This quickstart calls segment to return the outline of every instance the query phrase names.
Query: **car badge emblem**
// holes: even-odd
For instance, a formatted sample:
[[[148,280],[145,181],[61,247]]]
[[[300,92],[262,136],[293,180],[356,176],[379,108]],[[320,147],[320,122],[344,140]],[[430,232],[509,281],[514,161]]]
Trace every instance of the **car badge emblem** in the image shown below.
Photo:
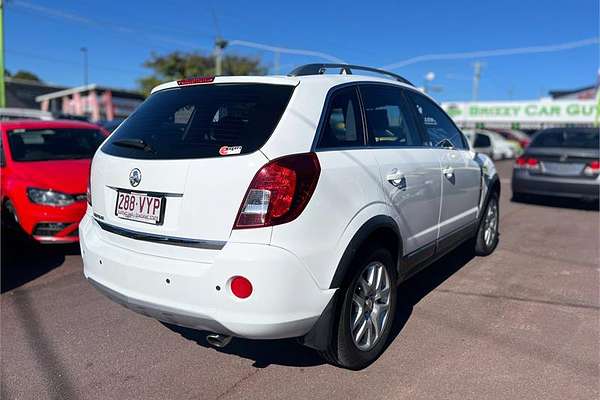
[[[137,168],[133,168],[135,169],[132,169],[129,175],[129,181],[132,187],[136,187],[140,184],[141,180],[141,171]]]
[[[566,155],[561,155],[560,157],[560,161],[563,162],[567,160],[568,156]]]

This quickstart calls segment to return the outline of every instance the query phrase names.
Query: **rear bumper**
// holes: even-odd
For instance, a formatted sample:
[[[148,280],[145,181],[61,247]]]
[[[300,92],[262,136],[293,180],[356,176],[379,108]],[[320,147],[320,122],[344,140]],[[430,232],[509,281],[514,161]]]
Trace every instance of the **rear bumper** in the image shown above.
[[[512,185],[513,194],[530,194],[562,197],[598,199],[600,196],[600,179],[588,179],[550,176],[543,176],[531,175],[527,170],[513,170]]]
[[[217,254],[212,262],[187,260],[144,254],[104,240],[102,236],[115,234],[103,231],[88,213],[80,225],[80,241],[84,266],[84,274],[91,284],[112,300],[136,312],[165,322],[187,327],[235,336],[259,339],[270,339],[302,336],[310,330],[335,292],[335,289],[321,290],[296,256],[284,249],[267,245],[228,242],[221,250],[214,250]],[[253,293],[246,299],[238,299],[230,292],[229,283],[231,278],[238,275],[248,278],[253,286]],[[153,244],[157,246],[174,246],[167,244]]]

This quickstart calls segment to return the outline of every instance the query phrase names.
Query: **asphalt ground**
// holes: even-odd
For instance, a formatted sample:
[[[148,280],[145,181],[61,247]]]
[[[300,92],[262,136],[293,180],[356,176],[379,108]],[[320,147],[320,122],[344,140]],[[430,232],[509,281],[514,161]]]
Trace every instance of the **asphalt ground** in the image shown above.
[[[540,199],[525,203],[511,202],[510,182],[511,162],[497,163],[502,179],[500,245],[492,256],[475,259],[464,245],[399,287],[400,303],[392,338],[385,353],[369,368],[355,372],[326,365],[315,353],[292,340],[258,341],[235,339],[222,351],[208,346],[202,332],[170,326],[136,314],[106,299],[84,280],[78,247],[39,246],[15,239],[5,233],[2,240],[1,349],[1,399],[262,399],[266,398],[337,399],[361,398],[380,399],[599,399],[600,322],[599,259],[599,212],[588,204]]]

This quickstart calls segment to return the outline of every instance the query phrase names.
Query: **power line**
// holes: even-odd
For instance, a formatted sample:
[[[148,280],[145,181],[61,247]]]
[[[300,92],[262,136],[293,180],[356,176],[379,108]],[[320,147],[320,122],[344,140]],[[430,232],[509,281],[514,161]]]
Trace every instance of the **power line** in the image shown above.
[[[288,48],[284,47],[280,47],[254,42],[243,40],[239,40],[237,39],[229,41],[229,46],[241,46],[270,51],[275,53],[279,52],[280,53],[300,55],[310,56],[324,59],[332,62],[339,63],[346,63],[346,62],[332,55],[323,52],[301,49]]]
[[[211,50],[207,47],[203,47],[194,42],[185,41],[165,35],[156,35],[155,33],[133,28],[129,26],[125,27],[114,23],[98,20],[77,14],[57,10],[38,5],[33,3],[20,0],[14,0],[11,5],[23,8],[37,13],[46,17],[57,18],[86,25],[92,25],[103,28],[110,27],[110,29],[119,33],[132,34],[143,34],[148,38],[181,46],[197,49]],[[232,40],[227,43],[231,46],[239,46],[270,51],[275,53],[279,53],[301,55],[320,58],[337,63],[346,63],[342,60],[332,55],[322,52],[310,50],[281,47],[266,44],[243,40]],[[197,36],[197,33],[189,32],[178,30],[179,33],[183,33],[190,35]],[[203,36],[212,36],[208,34],[200,34]],[[214,14],[212,18],[217,18]]]
[[[138,28],[130,25],[126,26],[119,25],[112,22],[89,18],[78,14],[61,11],[24,1],[15,0],[10,3],[11,8],[15,7],[46,17],[54,19],[59,19],[91,27],[102,29],[109,29],[117,33],[130,35],[143,36],[151,40],[164,42],[190,48],[209,50],[208,47],[201,46],[194,42],[185,41],[178,38],[161,34],[157,34],[156,31],[170,32],[175,33],[197,36],[212,37],[210,34],[202,32],[191,32],[168,28],[160,26],[151,31]],[[144,42],[147,47],[148,42]]]
[[[428,61],[463,59],[488,57],[507,56],[511,55],[555,52],[573,49],[592,45],[600,43],[600,37],[594,37],[577,41],[558,44],[512,48],[477,51],[450,53],[428,54],[414,57],[380,67],[382,69],[390,70],[421,62]]]
[[[32,59],[36,59],[49,62],[55,63],[59,63],[76,66],[81,69],[81,64],[82,63],[58,58],[43,56],[35,53],[31,53],[15,50],[5,49],[6,53],[24,57]],[[126,73],[138,73],[141,71],[137,71],[130,69],[125,69],[116,67],[108,66],[104,66],[93,64],[88,64],[95,69],[101,69],[111,71]]]

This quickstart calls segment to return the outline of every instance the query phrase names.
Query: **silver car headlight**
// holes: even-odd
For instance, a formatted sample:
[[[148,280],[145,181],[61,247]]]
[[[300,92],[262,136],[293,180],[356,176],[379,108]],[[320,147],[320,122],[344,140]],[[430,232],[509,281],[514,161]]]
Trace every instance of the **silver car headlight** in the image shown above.
[[[28,188],[27,193],[30,201],[36,204],[55,206],[64,206],[69,205],[75,202],[75,197],[71,195],[46,189]]]

